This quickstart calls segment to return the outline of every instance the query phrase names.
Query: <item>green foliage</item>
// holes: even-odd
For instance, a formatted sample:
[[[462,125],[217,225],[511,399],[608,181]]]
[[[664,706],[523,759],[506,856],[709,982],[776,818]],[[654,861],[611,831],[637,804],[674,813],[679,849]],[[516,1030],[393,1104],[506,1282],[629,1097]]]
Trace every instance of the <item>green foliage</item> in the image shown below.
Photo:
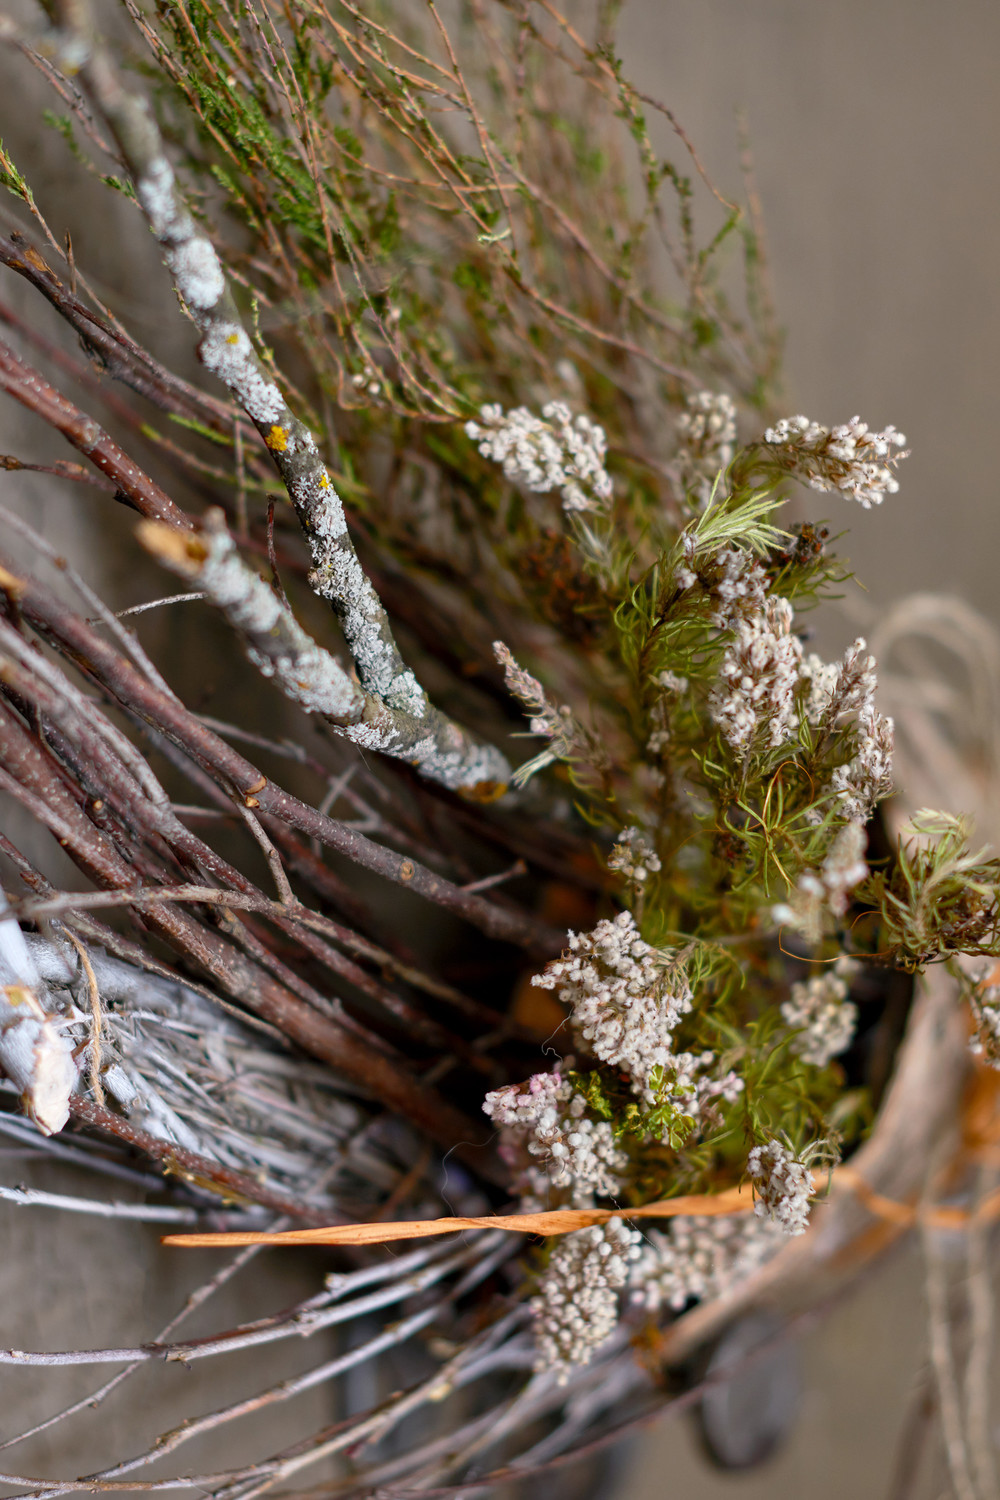
[[[14,163],[9,153],[0,139],[0,185],[7,189],[11,194],[25,202],[30,207],[34,207],[34,199],[29,185]]]
[[[1000,956],[1000,908],[998,904],[1000,860],[989,858],[987,849],[970,849],[971,819],[923,808],[911,821],[912,837],[900,837],[896,858],[888,870],[876,871],[860,893],[876,908],[878,927],[878,952],[910,972],[956,953]]]

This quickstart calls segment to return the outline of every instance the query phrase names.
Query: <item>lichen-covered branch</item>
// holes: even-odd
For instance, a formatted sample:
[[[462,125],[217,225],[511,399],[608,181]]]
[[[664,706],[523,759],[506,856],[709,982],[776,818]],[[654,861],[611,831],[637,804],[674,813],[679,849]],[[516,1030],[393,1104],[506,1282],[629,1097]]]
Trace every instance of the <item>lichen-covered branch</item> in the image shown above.
[[[311,585],[336,611],[362,687],[372,700],[424,724],[426,731],[408,756],[428,778],[488,800],[505,788],[509,777],[506,760],[497,749],[482,745],[433,709],[426,694],[401,656],[381,601],[357,558],[342,505],[310,430],[290,410],[279,388],[262,365],[243,325],[214,247],[183,204],[158,128],[144,99],[125,90],[93,26],[84,0],[62,0],[54,7],[64,27],[63,65],[78,69],[91,96],[106,119],[134,179],[138,200],[160,245],[177,290],[201,334],[198,352],[204,368],[221,379],[263,436],[305,532],[312,559]],[[358,742],[379,750],[393,726],[386,718]]]
[[[207,594],[224,613],[241,638],[250,660],[265,676],[273,678],[285,695],[311,713],[319,713],[354,743],[408,761],[433,781],[487,799],[506,785],[506,761],[492,746],[476,742],[427,702],[419,714],[388,703],[356,682],[333,655],[313,641],[267,583],[242,559],[220,510],[212,509],[197,532],[181,534],[169,526],[146,523],[139,530],[140,540],[163,564]]]

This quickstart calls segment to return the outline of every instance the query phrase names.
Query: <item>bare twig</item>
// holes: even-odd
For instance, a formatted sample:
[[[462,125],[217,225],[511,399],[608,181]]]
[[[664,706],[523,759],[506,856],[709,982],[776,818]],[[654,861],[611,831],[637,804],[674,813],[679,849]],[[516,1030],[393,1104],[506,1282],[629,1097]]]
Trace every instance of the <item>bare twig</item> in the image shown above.
[[[413,860],[379,845],[284,792],[181,705],[177,699],[154,686],[95,631],[27,576],[19,577],[8,567],[8,575],[16,580],[19,603],[26,616],[44,632],[52,634],[87,667],[119,701],[167,735],[189,755],[265,814],[344,854],[354,862],[455,913],[493,937],[548,955],[561,950],[563,935],[525,913],[494,904],[475,893],[468,893]]]
[[[87,978],[91,1013],[91,1031],[89,1041],[90,1063],[90,1085],[96,1103],[103,1106],[105,1102],[103,1087],[101,1080],[101,1043],[103,1027],[103,1020],[98,982],[88,953],[85,947],[68,928],[65,935],[77,950]]]
[[[191,522],[169,496],[124,453],[99,424],[57,391],[35,370],[17,357],[7,346],[0,342],[0,388],[40,416],[59,432],[101,472],[114,482],[117,495],[146,517],[186,530]]]

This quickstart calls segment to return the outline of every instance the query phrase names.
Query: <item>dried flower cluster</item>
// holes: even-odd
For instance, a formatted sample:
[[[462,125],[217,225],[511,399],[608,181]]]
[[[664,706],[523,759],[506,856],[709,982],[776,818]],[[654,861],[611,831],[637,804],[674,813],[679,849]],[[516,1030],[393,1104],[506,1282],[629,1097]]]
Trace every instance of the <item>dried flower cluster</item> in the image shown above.
[[[503,1132],[502,1151],[516,1172],[523,1207],[532,1209],[549,1206],[554,1188],[575,1207],[592,1207],[595,1197],[614,1198],[620,1193],[629,1159],[616,1142],[609,1122],[590,1120],[585,1099],[557,1072],[534,1075],[522,1085],[510,1085],[487,1094],[482,1108]]]
[[[734,750],[745,755],[758,741],[773,748],[787,741],[795,726],[797,717],[796,690],[799,684],[802,649],[800,641],[792,634],[793,610],[787,598],[769,597],[760,615],[739,619],[734,628],[734,639],[726,648],[719,667],[720,685],[712,692],[709,702],[711,715]]]
[[[742,1215],[678,1216],[671,1219],[666,1231],[648,1230],[631,1274],[632,1296],[637,1304],[652,1314],[667,1308],[678,1312],[690,1303],[724,1296],[767,1260],[783,1244],[783,1233],[770,1219]]]
[[[645,834],[638,827],[632,826],[623,830],[612,849],[608,859],[608,868],[636,887],[642,887],[651,875],[659,872],[662,868],[660,859]]]
[[[673,953],[655,949],[640,937],[631,913],[625,910],[612,920],[601,920],[591,934],[569,933],[568,956],[552,963],[532,981],[539,987],[556,991],[560,1000],[570,1009],[572,1026],[590,1053],[609,1066],[626,1071],[637,1094],[651,1094],[654,1071],[669,1079],[674,1069],[673,1035],[682,1016],[692,1008],[692,995],[682,965]]]
[[[799,876],[789,902],[776,905],[771,912],[774,921],[799,928],[809,942],[816,943],[820,940],[826,918],[841,919],[847,911],[852,891],[867,878],[868,867],[864,857],[867,841],[863,822],[848,822],[838,831],[819,870],[804,870]]]
[[[143,544],[228,620],[250,663],[296,724],[267,738],[229,726],[268,751],[265,774],[182,702],[109,608],[61,568],[53,588],[0,559],[0,770],[4,784],[96,888],[87,904],[3,840],[28,890],[16,921],[0,908],[0,1068],[43,1132],[109,1095],[101,1129],[144,1137],[143,1151],[196,1154],[181,1213],[204,1212],[195,1181],[239,1188],[260,1213],[358,1215],[359,1204],[434,1217],[444,1153],[464,1154],[463,1209],[486,1206],[477,1171],[530,1208],[597,1208],[609,1214],[752,1180],[756,1214],[674,1219],[643,1242],[617,1218],[527,1254],[537,1284],[496,1320],[492,1270],[523,1252],[492,1237],[402,1262],[427,1282],[372,1264],[370,1312],[461,1266],[461,1301],[480,1295],[444,1379],[457,1390],[482,1352],[516,1368],[529,1295],[540,1369],[563,1381],[596,1357],[631,1359],[617,1319],[725,1295],[808,1222],[814,1159],[856,1128],[829,1062],[848,1046],[856,1020],[842,964],[845,954],[914,969],[947,953],[1000,954],[1000,862],[972,852],[962,820],[938,819],[868,872],[865,822],[891,783],[892,723],[876,712],[876,664],[859,638],[836,663],[802,651],[801,619],[846,579],[821,520],[782,532],[778,488],[788,476],[871,507],[896,490],[902,434],[785,418],[758,435],[772,397],[777,339],[752,282],[744,322],[709,272],[734,218],[701,235],[684,178],[655,156],[637,94],[610,64],[607,6],[590,41],[546,7],[466,7],[481,48],[466,71],[442,15],[413,21],[403,0],[386,0],[373,31],[350,2],[330,0],[322,28],[305,0],[261,0],[245,29],[218,0],[132,11],[157,84],[154,109],[119,81],[80,5],[59,1],[55,51],[79,79],[66,93],[89,138],[107,131],[198,335],[207,392],[173,378],[82,296],[20,239],[0,238],[0,258],[47,297],[109,370],[153,404],[146,416],[213,442],[218,468],[172,433],[161,445],[165,475],[193,476],[219,510],[192,517],[83,411],[57,428],[143,516]],[[410,949],[338,867],[356,865],[506,946],[493,974],[512,973],[511,951],[539,956],[536,983],[565,1013],[548,1031],[549,1062],[488,1003],[443,976],[431,922]],[[460,1443],[437,1444],[419,1483],[456,1483],[473,1471],[489,1419],[477,1408]],[[294,389],[238,314],[231,279],[282,318]],[[39,373],[0,349],[6,387],[45,421],[67,406]],[[372,1357],[450,1315],[456,1299],[447,1287],[372,1338]],[[642,240],[654,224],[676,245],[681,301],[646,283]],[[293,612],[309,588],[333,610],[349,661],[338,663],[318,616],[307,635]],[[432,1141],[411,1172],[370,1147],[369,1128]],[[617,130],[638,149],[647,200],[623,213]],[[520,707],[543,748],[512,778],[503,751]],[[797,927],[819,976],[795,984],[773,922]],[[1000,1058],[1000,1001],[992,988],[975,998],[981,1049]],[[554,139],[549,100],[572,101],[584,78],[588,112]],[[308,1445],[261,1467],[267,1485],[295,1484]],[[85,934],[95,981],[67,968],[61,931]],[[152,769],[165,754],[198,805],[172,801]],[[525,1433],[553,1390],[541,1380],[515,1398]],[[1,179],[38,220],[39,208],[3,149]],[[386,1401],[377,1423],[426,1400],[427,1383]],[[544,681],[526,672],[496,636],[525,646]],[[231,1494],[231,1473],[205,1482],[212,1500]],[[233,864],[240,821],[252,875]],[[472,443],[507,483],[486,483]],[[107,930],[93,916],[102,902],[120,908]],[[430,797],[414,770],[455,796]],[[587,1418],[565,1402],[572,1434]],[[268,508],[278,481],[290,505]]]
[[[628,1282],[631,1266],[640,1253],[640,1234],[624,1225],[620,1219],[612,1218],[602,1226],[595,1226],[567,1234],[556,1241],[532,1302],[536,1333],[535,1370],[556,1372],[559,1383],[565,1383],[574,1366],[585,1365],[616,1330],[620,1294]]]
[[[866,823],[876,805],[890,794],[893,788],[894,721],[868,705],[858,716],[851,761],[833,770],[829,787],[839,797],[841,815],[853,822]]]
[[[737,413],[735,403],[728,394],[704,390],[686,394],[685,409],[678,419],[679,445],[677,459],[682,487],[700,506],[707,504],[720,473],[726,469],[733,458],[737,433]]]
[[[801,415],[782,419],[766,431],[764,440],[778,464],[813,489],[821,491],[837,491],[857,501],[865,508],[881,504],[886,494],[897,493],[899,486],[892,469],[908,452],[893,452],[904,447],[906,438],[891,425],[880,432],[873,431],[856,415],[848,423],[829,429]]]
[[[541,419],[522,406],[505,412],[500,404],[483,405],[478,421],[466,422],[465,433],[478,444],[480,453],[501,466],[506,477],[513,483],[537,494],[558,491],[567,513],[606,510],[614,489],[605,465],[607,442],[603,429],[583,413],[573,416],[567,404],[554,400],[542,407]]]
[[[765,1144],[754,1147],[747,1160],[747,1169],[755,1188],[755,1214],[776,1224],[788,1235],[804,1234],[808,1226],[810,1200],[813,1194],[812,1176],[807,1166],[777,1139],[771,1139]]]
[[[857,1020],[857,1006],[848,999],[849,987],[841,972],[827,971],[792,985],[789,1000],[782,1004],[781,1013],[787,1025],[799,1033],[792,1042],[793,1051],[806,1062],[818,1067],[824,1067],[851,1044]]]
[[[556,761],[573,759],[586,752],[588,736],[576,720],[571,709],[567,705],[556,706],[550,702],[541,683],[518,664],[509,649],[502,641],[493,643],[494,656],[504,670],[505,682],[510,693],[517,698],[530,716],[529,727],[531,733],[546,738],[550,743],[533,758],[518,768],[513,779],[517,785],[523,785],[535,773]]]

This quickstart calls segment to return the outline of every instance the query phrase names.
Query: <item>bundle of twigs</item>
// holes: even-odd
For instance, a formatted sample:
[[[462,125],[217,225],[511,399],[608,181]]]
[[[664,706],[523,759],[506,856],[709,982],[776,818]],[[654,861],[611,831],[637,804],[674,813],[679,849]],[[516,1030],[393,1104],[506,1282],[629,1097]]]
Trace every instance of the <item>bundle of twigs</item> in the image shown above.
[[[7,1188],[15,1203],[182,1228],[253,1232],[465,1216],[481,1226],[388,1254],[355,1233],[311,1296],[253,1321],[185,1339],[180,1326],[259,1256],[250,1244],[209,1277],[157,1337],[126,1348],[0,1350],[7,1367],[115,1366],[113,1377],[1,1443],[4,1450],[77,1419],[85,1421],[135,1372],[158,1361],[192,1363],[261,1348],[250,1393],[189,1417],[90,1473],[53,1480],[6,1470],[0,1478],[26,1495],[173,1488],[235,1500],[324,1479],[322,1493],[461,1493],[556,1468],[701,1395],[667,1377],[741,1310],[766,1299],[792,1316],[825,1304],[866,1259],[914,1221],[929,1178],[962,1158],[954,1132],[969,1066],[963,1017],[943,983],[921,994],[872,1135],[816,1214],[820,1223],[737,1289],[657,1330],[633,1317],[561,1383],[535,1365],[523,1273],[524,1238],[488,1224],[512,1205],[509,1173],[480,1111],[485,1092],[525,1078],[560,1014],[526,1002],[522,978],[562,947],[566,925],[591,921],[610,880],[585,826],[551,790],[511,792],[503,744],[516,717],[482,662],[491,631],[464,596],[462,570],[480,561],[503,598],[522,582],[565,638],[586,638],[592,596],[549,535],[532,552],[486,561],[475,540],[447,574],[440,539],[462,535],[461,496],[440,494],[426,454],[429,495],[413,497],[413,472],[386,486],[387,540],[359,524],[359,557],[331,478],[336,456],[293,411],[255,330],[242,322],[210,240],[177,191],[167,151],[142,99],[123,84],[79,0],[63,0],[42,46],[10,34],[49,74],[92,139],[113,152],[163,250],[207,369],[228,387],[227,399],[171,374],[78,286],[76,266],[17,230],[0,237],[0,260],[77,334],[88,365],[42,338],[28,312],[0,311],[32,353],[106,403],[116,436],[25,358],[0,345],[0,386],[75,447],[80,460],[2,462],[96,490],[140,515],[144,550],[186,584],[161,607],[222,611],[264,683],[277,731],[209,718],[171,686],[131,628],[36,530],[9,514],[0,557],[0,785],[83,875],[71,882],[44,837],[25,847],[0,834],[8,896],[0,918],[2,1133],[21,1150],[80,1165],[142,1193],[142,1203]],[[544,252],[518,282],[523,327],[496,334],[532,346],[531,318],[546,316],[576,342],[596,341],[609,385],[618,359],[684,385],[690,371],[669,352],[705,348],[757,394],[774,366],[773,335],[754,342],[711,303],[687,215],[674,263],[691,299],[679,320],[642,301],[532,178],[516,186],[535,212],[547,211],[581,265],[594,319],[555,302]],[[340,404],[381,379],[373,352],[390,346],[404,376],[387,403],[396,414],[455,418],[441,343],[405,344],[362,264],[337,289],[335,338],[317,312],[315,367],[336,368]],[[335,1382],[344,1395],[338,1418],[271,1452],[253,1452],[253,1417]],[[204,442],[232,451],[233,472],[156,433],[156,459],[142,458],[147,422],[104,378],[109,376]],[[362,89],[387,114],[407,100],[408,75],[385,61],[381,28],[359,16],[344,45],[359,67],[384,67],[399,95]],[[305,575],[340,619],[349,668],[304,631]],[[337,1348],[275,1384],[265,1351],[336,1328]],[[243,1462],[189,1471],[186,1444],[223,1437],[240,1422]],[[595,50],[586,83],[618,103],[643,142],[614,58]],[[274,234],[273,262],[289,274],[274,294],[310,298]],[[422,170],[440,163],[439,143],[417,130],[410,144]],[[140,16],[161,67],[181,82],[183,70]],[[238,674],[237,648],[220,633],[205,648]],[[586,665],[549,640],[574,687]],[[463,213],[477,215],[477,181],[456,189]],[[35,213],[30,193],[6,157],[7,183]],[[750,1201],[734,1191],[713,1207],[746,1214]],[[693,480],[661,463],[667,494]],[[580,40],[560,16],[553,51]],[[643,426],[641,374],[631,392],[637,434]],[[274,65],[253,11],[262,69]],[[215,506],[196,524],[186,496]],[[248,566],[247,555],[272,568],[270,585]],[[343,485],[364,516],[364,484]],[[478,243],[504,239],[484,217]],[[328,250],[328,223],[308,228]],[[199,14],[180,17],[196,40]]]

